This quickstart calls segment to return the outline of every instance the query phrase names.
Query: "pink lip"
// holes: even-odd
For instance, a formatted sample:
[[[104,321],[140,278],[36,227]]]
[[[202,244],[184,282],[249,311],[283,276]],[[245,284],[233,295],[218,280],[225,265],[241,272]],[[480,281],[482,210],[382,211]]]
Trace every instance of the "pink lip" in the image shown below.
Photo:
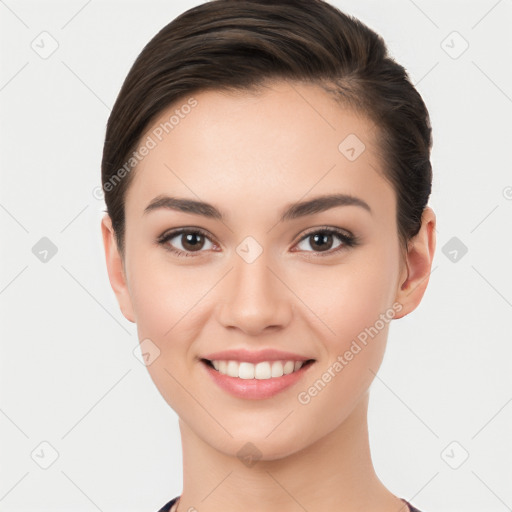
[[[292,386],[300,380],[312,365],[310,364],[282,377],[276,377],[268,379],[243,379],[222,374],[201,360],[201,367],[202,365],[216,384],[225,391],[236,397],[255,400],[269,398]],[[289,358],[287,353],[286,360],[293,360],[295,358]],[[304,360],[304,358],[294,360]]]
[[[265,349],[258,351],[252,351],[245,349],[239,349],[237,350],[227,350],[208,354],[202,357],[211,361],[218,360],[229,360],[250,362],[254,364],[265,361],[306,361],[311,358],[288,352],[279,351],[275,349]]]

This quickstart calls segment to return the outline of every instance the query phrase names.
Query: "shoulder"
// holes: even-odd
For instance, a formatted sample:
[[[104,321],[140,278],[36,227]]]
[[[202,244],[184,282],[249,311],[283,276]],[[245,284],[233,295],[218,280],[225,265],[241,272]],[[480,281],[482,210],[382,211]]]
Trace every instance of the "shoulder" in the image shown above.
[[[172,506],[175,504],[179,497],[176,497],[170,501],[166,504],[160,509],[159,508],[158,512],[168,512],[170,511]]]

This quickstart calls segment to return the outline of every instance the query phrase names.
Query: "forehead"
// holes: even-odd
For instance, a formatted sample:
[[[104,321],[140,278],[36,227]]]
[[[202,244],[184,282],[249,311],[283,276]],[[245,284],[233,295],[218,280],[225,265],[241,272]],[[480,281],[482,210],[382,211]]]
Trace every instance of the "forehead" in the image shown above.
[[[277,82],[253,92],[239,92],[208,90],[185,97],[163,111],[146,131],[140,143],[149,142],[151,148],[136,166],[134,179],[126,196],[126,207],[130,205],[140,211],[157,195],[167,193],[194,198],[210,199],[221,204],[226,201],[259,199],[268,205],[297,200],[309,192],[316,194],[338,191],[366,197],[369,201],[374,196],[388,201],[387,208],[393,206],[393,192],[389,184],[382,176],[382,168],[376,144],[377,127],[365,116],[341,106],[318,85]]]

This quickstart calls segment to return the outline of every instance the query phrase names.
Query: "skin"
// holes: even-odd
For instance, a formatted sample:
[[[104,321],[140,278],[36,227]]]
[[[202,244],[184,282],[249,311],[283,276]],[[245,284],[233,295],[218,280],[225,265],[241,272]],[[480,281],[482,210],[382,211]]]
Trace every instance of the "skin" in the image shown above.
[[[375,139],[377,129],[366,117],[341,106],[317,85],[274,81],[258,94],[205,91],[193,95],[199,104],[139,163],[126,197],[126,251],[124,261],[117,248],[108,214],[101,222],[109,278],[124,317],[137,324],[139,340],[150,339],[161,353],[147,368],[160,393],[178,415],[182,440],[184,480],[179,512],[194,508],[203,512],[301,511],[316,512],[328,510],[394,512],[407,509],[376,476],[370,455],[367,420],[369,388],[382,362],[388,335],[389,321],[309,403],[301,405],[296,396],[307,389],[349,348],[353,340],[395,304],[401,308],[393,319],[404,317],[418,306],[427,287],[435,248],[435,213],[427,206],[420,231],[410,242],[407,253],[401,253],[396,222],[396,191],[383,176]],[[254,401],[231,396],[213,383],[198,358],[210,352],[234,348],[276,348],[316,359],[302,380],[272,398]],[[291,203],[334,192],[356,195],[370,206],[372,213],[356,205],[340,206],[298,219],[279,222],[280,213]],[[226,215],[223,221],[167,209],[142,214],[152,198],[164,194],[210,202]],[[163,232],[182,227],[200,227],[210,235],[191,257],[179,257],[154,242]],[[311,236],[303,240],[306,231],[326,226],[348,230],[360,239],[359,245],[334,252],[341,241],[333,234],[331,254],[323,256]],[[337,149],[348,134],[356,134],[367,148],[352,162]],[[263,253],[250,264],[236,253],[236,248],[249,235],[263,248]],[[236,453],[249,441],[262,453],[256,465],[244,466]],[[156,119],[153,128],[168,118],[179,105],[173,105]],[[191,250],[181,235],[166,244]]]

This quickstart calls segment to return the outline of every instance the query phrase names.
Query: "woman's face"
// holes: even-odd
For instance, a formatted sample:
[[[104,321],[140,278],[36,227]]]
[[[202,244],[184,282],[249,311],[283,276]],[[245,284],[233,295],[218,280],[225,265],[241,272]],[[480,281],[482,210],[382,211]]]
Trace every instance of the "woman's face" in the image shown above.
[[[278,82],[258,95],[212,91],[198,93],[163,112],[140,141],[147,146],[126,196],[125,287],[119,281],[116,290],[124,315],[137,324],[139,339],[148,355],[148,370],[160,393],[194,434],[209,445],[227,454],[236,454],[245,443],[252,442],[266,459],[278,458],[305,448],[341,426],[365,396],[382,360],[390,320],[404,315],[398,294],[408,270],[401,264],[394,189],[384,178],[375,145],[376,127],[363,117],[339,106],[318,86]],[[215,352],[242,351],[217,358],[260,362],[258,375],[281,370],[274,360],[313,360],[296,373],[262,380],[221,375],[203,360]],[[147,209],[155,200],[166,196],[184,201],[182,209],[162,206]],[[299,204],[334,194],[342,198],[338,203],[314,203],[307,208]],[[249,378],[252,365],[232,363],[228,368]],[[184,234],[175,233],[158,243],[161,236],[183,228]],[[282,351],[290,354],[260,353],[264,350]],[[357,200],[343,204],[343,195]],[[212,206],[196,206],[200,201]]]

